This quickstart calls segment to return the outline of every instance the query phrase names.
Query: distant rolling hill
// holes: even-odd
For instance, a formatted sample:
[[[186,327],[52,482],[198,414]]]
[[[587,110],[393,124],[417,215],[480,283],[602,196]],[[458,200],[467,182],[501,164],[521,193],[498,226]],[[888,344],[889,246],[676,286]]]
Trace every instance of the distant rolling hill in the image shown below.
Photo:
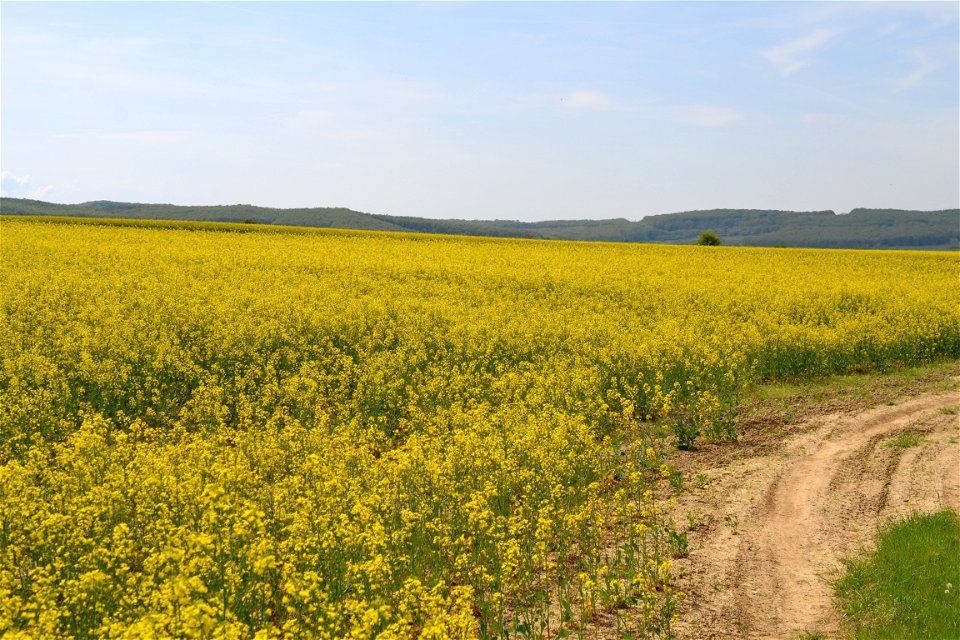
[[[623,219],[526,222],[499,220],[490,221],[402,217],[365,213],[343,208],[276,209],[246,205],[214,206],[187,206],[99,201],[68,205],[16,198],[0,198],[0,213],[7,215],[63,216],[196,221],[249,222],[274,225],[504,237],[647,243],[692,244],[703,230],[716,232],[727,245],[842,248],[960,250],[960,209],[933,211],[916,211],[885,209],[855,209],[848,214],[838,215],[832,211],[798,212],[770,210],[718,209],[654,215],[635,221]]]
[[[26,199],[2,198],[0,202],[0,213],[7,215],[36,215],[192,221],[242,222],[247,221],[262,224],[390,231],[403,231],[403,228],[377,219],[370,215],[343,208],[278,209],[244,205],[216,206],[183,206],[164,204],[148,204],[96,201],[73,205],[58,204]]]

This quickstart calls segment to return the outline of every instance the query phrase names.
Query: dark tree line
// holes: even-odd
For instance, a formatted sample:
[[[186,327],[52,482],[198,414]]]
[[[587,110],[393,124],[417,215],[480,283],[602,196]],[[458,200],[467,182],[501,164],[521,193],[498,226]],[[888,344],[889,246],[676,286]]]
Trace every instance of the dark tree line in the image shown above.
[[[539,222],[492,220],[429,219],[364,213],[345,208],[314,208],[280,209],[242,205],[216,206],[186,206],[98,201],[72,205],[57,204],[25,199],[1,198],[0,213],[11,215],[46,215],[190,221],[249,222],[261,224],[480,236],[646,243],[694,244],[704,230],[711,230],[728,245],[842,248],[919,249],[960,250],[960,210],[916,211],[885,209],[857,209],[839,216],[832,211],[796,212],[789,211],[720,209],[653,215],[634,222],[621,218],[601,220],[559,220]]]

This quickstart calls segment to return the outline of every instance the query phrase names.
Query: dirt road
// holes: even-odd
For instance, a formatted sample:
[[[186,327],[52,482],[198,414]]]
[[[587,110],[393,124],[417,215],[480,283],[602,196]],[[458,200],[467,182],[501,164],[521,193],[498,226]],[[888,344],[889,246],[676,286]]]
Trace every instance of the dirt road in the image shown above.
[[[960,511],[960,418],[957,414],[960,394],[957,390],[920,395],[868,410],[811,417],[769,446],[745,451],[732,447],[680,458],[695,486],[680,499],[674,516],[677,526],[689,527],[690,557],[678,562],[679,586],[688,593],[688,605],[676,634],[681,638],[800,638],[806,633],[835,637],[839,627],[832,605],[830,581],[841,572],[840,559],[873,542],[879,522],[914,511],[934,511],[949,505]]]

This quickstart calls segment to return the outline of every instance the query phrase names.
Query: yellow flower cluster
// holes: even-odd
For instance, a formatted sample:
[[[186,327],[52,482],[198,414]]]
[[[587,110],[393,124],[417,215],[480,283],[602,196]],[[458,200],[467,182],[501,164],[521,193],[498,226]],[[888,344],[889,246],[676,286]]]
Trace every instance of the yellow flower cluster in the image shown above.
[[[746,385],[762,380],[886,367],[960,355],[956,255],[618,245],[311,231],[262,233],[227,225],[99,224],[5,217],[2,222],[0,369],[0,636],[36,638],[453,638],[557,635],[563,629],[582,634],[603,612],[630,611],[623,619],[637,635],[665,633],[683,596],[672,589],[666,496],[677,475],[662,454],[648,420],[681,412],[709,422]]]

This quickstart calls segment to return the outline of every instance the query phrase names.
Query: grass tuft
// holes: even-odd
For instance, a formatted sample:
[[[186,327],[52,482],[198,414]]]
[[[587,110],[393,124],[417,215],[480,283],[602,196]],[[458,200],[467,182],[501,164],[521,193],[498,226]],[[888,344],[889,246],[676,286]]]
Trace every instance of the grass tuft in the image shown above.
[[[916,446],[926,441],[922,434],[911,431],[905,431],[890,439],[886,442],[885,446],[890,447],[908,448]]]
[[[933,514],[915,514],[882,530],[876,552],[868,557],[845,560],[846,574],[834,585],[841,609],[850,624],[853,638],[889,639],[916,638],[960,638],[960,520],[955,512],[946,510]]]

